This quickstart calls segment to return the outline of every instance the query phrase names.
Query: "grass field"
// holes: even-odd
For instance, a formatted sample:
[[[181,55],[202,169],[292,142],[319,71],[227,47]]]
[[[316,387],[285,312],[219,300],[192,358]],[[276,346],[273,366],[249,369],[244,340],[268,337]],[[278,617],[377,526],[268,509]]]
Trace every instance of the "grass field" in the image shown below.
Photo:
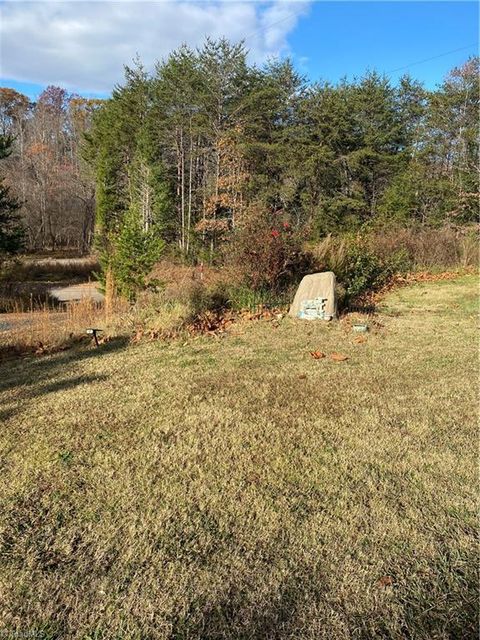
[[[290,321],[238,323],[227,337],[127,345],[123,341],[42,358],[27,358],[1,365],[0,588],[0,636],[108,640],[177,640],[458,639],[477,638],[477,385],[478,377],[476,277],[418,285],[389,294],[364,343],[356,343],[347,323],[323,324]],[[313,360],[310,350],[349,355],[347,361]]]

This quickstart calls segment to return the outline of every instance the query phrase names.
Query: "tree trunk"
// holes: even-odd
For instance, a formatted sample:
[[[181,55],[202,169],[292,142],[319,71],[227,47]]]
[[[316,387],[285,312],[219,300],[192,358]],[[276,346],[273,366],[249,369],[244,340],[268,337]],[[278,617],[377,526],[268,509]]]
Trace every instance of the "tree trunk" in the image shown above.
[[[189,166],[188,202],[187,219],[186,246],[186,253],[188,254],[189,250],[190,240],[191,227],[192,211],[192,182],[193,178],[192,174],[193,170],[193,147],[192,126],[192,122],[190,118],[190,131]]]

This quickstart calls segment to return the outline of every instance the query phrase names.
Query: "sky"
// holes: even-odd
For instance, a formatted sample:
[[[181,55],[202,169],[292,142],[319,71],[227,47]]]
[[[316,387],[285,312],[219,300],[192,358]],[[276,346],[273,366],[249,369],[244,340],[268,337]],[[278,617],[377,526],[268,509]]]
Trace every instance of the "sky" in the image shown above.
[[[164,0],[157,2],[138,0],[107,1],[101,0],[42,1],[0,0],[0,85],[13,88],[35,99],[46,85],[53,84],[86,96],[107,96],[114,85],[122,80],[124,64],[128,64],[138,55],[148,69],[183,42],[193,47],[200,45],[206,36],[216,38],[224,36],[233,41],[245,40],[251,62],[261,64],[273,57],[290,57],[297,69],[311,81],[323,80],[335,82],[344,77],[360,76],[368,69],[386,73],[394,81],[407,72],[433,90],[449,70],[478,52],[478,30],[479,10],[477,2],[458,1],[354,1],[270,0],[259,2],[244,0]]]

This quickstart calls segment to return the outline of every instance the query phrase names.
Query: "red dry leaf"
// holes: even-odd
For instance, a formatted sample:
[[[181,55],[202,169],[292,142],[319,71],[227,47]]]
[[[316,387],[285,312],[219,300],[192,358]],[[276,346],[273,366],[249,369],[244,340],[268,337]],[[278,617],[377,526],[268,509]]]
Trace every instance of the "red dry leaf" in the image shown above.
[[[390,576],[382,576],[378,581],[378,585],[382,587],[392,586],[394,582],[393,578]]]
[[[310,352],[310,355],[315,359],[320,359],[325,357],[325,353],[322,352],[317,350],[318,351],[314,351]]]

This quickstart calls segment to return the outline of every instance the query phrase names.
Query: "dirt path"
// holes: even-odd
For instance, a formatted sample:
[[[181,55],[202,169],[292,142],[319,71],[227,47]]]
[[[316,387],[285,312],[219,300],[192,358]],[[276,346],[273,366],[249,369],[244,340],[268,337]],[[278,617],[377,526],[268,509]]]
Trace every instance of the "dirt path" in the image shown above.
[[[104,298],[103,294],[98,289],[98,284],[93,282],[88,282],[79,284],[63,286],[64,287],[54,287],[50,289],[51,296],[62,302],[67,302],[85,299],[91,299],[95,302],[103,302]]]
[[[103,302],[104,298],[103,294],[99,291],[97,283],[91,282],[78,284],[52,287],[49,289],[51,296],[60,302],[67,303],[86,299],[90,299],[95,302],[99,303]],[[0,313],[0,333],[22,329],[32,324],[33,320],[32,312],[17,312],[15,313]],[[52,309],[50,316],[56,318],[60,323],[64,318],[64,312]]]

